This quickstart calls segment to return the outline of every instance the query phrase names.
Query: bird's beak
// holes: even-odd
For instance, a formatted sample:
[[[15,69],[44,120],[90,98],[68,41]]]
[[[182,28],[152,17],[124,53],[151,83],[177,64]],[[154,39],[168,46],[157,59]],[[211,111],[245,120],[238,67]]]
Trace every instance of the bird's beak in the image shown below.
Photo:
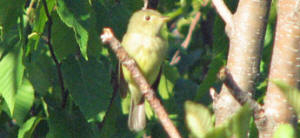
[[[170,17],[164,16],[161,17],[161,18],[163,22],[168,22],[170,19]]]

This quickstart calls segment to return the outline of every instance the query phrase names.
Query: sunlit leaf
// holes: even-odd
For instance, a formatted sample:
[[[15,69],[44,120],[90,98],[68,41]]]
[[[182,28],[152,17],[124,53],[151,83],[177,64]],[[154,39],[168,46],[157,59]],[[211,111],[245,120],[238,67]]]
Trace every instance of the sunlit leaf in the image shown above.
[[[292,106],[297,113],[299,117],[300,114],[300,101],[299,103],[300,95],[300,91],[298,89],[288,85],[288,84],[282,81],[278,80],[273,80],[272,82],[280,88],[282,92],[286,95],[288,101]]]
[[[247,137],[247,134],[249,130],[249,127],[250,119],[252,115],[251,110],[249,106],[250,105],[244,105],[231,119],[229,124],[232,132],[237,138],[243,138]]]
[[[206,133],[207,134],[203,137],[208,138],[230,138],[230,136],[229,136],[227,131],[226,128],[227,127],[224,127],[220,126],[222,127],[217,127],[210,131]]]
[[[180,75],[176,67],[172,66],[171,66],[167,63],[163,65],[160,80],[158,87],[158,90],[159,96],[164,100],[162,101],[164,105],[168,110],[171,113],[176,111],[177,106],[175,106],[176,103],[174,97],[174,88],[177,80],[179,79]]]
[[[293,127],[289,124],[280,124],[279,126],[275,131],[273,138],[296,138],[296,134]]]
[[[34,101],[34,91],[33,87],[30,82],[26,79],[23,79],[23,83],[22,84],[18,90],[18,93],[16,94],[16,98],[14,112],[13,118],[15,118],[17,122],[17,124],[21,125],[22,124],[24,119],[28,113],[32,106]]]
[[[35,117],[32,117],[25,122],[21,127],[19,130],[18,134],[18,138],[31,138],[34,130],[38,124],[41,120],[42,118],[34,116]]]
[[[34,13],[35,17],[33,22],[33,26],[32,33],[35,34],[35,37],[30,37],[28,40],[28,42],[26,48],[26,54],[28,54],[33,48],[36,49],[40,41],[40,39],[45,29],[45,25],[48,20],[44,7],[41,1],[40,2],[37,8]],[[47,5],[48,9],[49,12],[51,13],[56,2],[55,0],[46,0]]]
[[[23,54],[21,46],[19,42],[15,43],[13,43],[9,44],[14,46],[13,47],[3,58],[0,62],[0,93],[3,97],[8,106],[11,115],[13,115],[15,102],[16,94],[22,82],[24,67],[22,63],[22,56]],[[3,47],[1,48],[0,46],[0,54],[3,54],[4,49]]]
[[[185,116],[187,125],[192,134],[198,137],[203,137],[208,131],[212,129],[213,125],[212,118],[210,113],[208,109],[202,105],[190,101],[186,101],[188,102],[185,102],[185,111],[186,115]]]

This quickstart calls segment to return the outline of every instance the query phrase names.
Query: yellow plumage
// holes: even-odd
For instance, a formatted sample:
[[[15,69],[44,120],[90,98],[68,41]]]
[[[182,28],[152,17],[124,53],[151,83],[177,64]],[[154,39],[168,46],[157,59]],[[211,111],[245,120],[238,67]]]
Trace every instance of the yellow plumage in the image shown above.
[[[131,57],[137,62],[138,66],[146,79],[151,85],[155,81],[159,73],[161,65],[163,61],[166,54],[167,48],[167,41],[162,38],[160,34],[162,27],[166,20],[166,17],[164,17],[158,12],[154,10],[141,10],[134,13],[129,22],[128,28],[126,33],[123,38],[122,45]],[[146,124],[144,101],[142,94],[139,90],[139,88],[133,80],[131,75],[125,67],[122,67],[124,77],[128,84],[128,86],[131,96],[131,107],[129,113],[128,125],[130,130],[134,131],[138,131],[143,130]]]

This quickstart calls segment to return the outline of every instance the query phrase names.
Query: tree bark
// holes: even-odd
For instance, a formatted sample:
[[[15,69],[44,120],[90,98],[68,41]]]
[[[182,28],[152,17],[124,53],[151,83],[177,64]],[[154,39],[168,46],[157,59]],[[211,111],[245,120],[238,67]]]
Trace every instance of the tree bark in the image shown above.
[[[240,0],[238,7],[235,13],[230,17],[222,17],[226,23],[226,31],[228,36],[230,40],[230,46],[227,65],[227,68],[231,75],[233,80],[239,89],[243,92],[247,93],[250,97],[254,94],[254,90],[255,82],[259,73],[259,67],[264,39],[268,16],[268,13],[270,8],[271,0]],[[216,118],[216,124],[217,126],[221,124],[240,108],[240,104],[232,95],[229,88],[225,85],[223,85],[220,94],[213,101]],[[218,7],[216,7],[218,11]]]
[[[278,0],[278,14],[276,30],[275,39],[270,70],[269,79],[272,80],[279,80],[283,81],[291,86],[295,87],[299,87],[300,73],[300,1],[292,0]],[[284,95],[276,85],[269,81],[267,91],[265,99],[265,113],[268,119],[267,124],[267,128],[264,133],[263,137],[272,137],[272,134],[279,124],[284,123],[289,123],[296,126],[297,122],[297,118],[292,108],[288,103]]]

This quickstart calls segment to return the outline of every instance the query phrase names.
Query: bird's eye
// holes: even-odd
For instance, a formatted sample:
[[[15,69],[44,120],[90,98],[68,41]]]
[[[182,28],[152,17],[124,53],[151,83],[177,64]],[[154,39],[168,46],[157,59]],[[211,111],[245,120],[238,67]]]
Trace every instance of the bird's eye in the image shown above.
[[[152,18],[148,15],[146,15],[145,18],[146,21],[148,21]]]

